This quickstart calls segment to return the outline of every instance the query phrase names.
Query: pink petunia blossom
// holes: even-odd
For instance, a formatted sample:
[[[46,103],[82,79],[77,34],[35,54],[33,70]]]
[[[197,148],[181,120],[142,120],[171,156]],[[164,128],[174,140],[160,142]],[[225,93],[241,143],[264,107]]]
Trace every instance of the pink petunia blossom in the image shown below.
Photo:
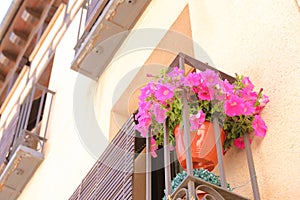
[[[135,126],[135,129],[140,132],[141,136],[146,137],[148,130],[149,127],[151,123],[151,117],[149,112],[147,111],[139,110],[138,114],[135,116],[136,120],[140,121],[138,122],[140,123]]]
[[[139,102],[141,102],[145,101],[145,99],[153,94],[155,89],[155,86],[153,82],[148,83],[145,87],[144,87],[141,89],[140,90]]]
[[[169,149],[171,151],[175,150],[174,149],[174,146],[170,146]]]
[[[174,68],[171,72],[167,73],[167,76],[172,78],[176,78],[180,77],[184,75],[184,70],[179,69],[178,67],[174,67]]]
[[[141,101],[138,103],[140,112],[143,111],[149,111],[152,107],[153,106],[151,101],[143,102],[145,101]]]
[[[205,113],[201,110],[195,115],[191,114],[190,117],[190,130],[193,131],[199,129],[204,121],[205,121]]]
[[[216,72],[215,72],[212,70],[209,69],[205,70],[205,71],[201,73],[202,77],[203,78],[206,85],[206,86],[211,87],[212,87],[218,84],[219,80],[219,78]]]
[[[263,97],[259,99],[259,102],[261,107],[265,107],[266,105],[269,101],[269,97],[268,96],[263,94],[262,96]]]
[[[197,86],[200,85],[201,80],[201,76],[198,75],[200,74],[193,73],[189,73],[183,80],[183,85],[193,87],[193,86]]]
[[[163,101],[173,98],[174,94],[172,90],[168,87],[166,85],[158,84],[157,87],[157,89],[154,94],[156,98],[160,101]]]
[[[141,119],[141,117],[137,120],[139,120],[139,124],[136,125],[135,128],[139,133],[140,131],[140,135],[143,137],[146,137],[148,132],[148,128],[149,128],[151,122],[151,118],[147,118]]]
[[[243,101],[248,101],[253,103],[253,105],[254,105],[258,97],[258,94],[257,93],[244,88],[245,89],[242,89],[239,93],[239,95],[245,100]]]
[[[228,94],[232,94],[234,90],[234,87],[231,83],[230,84],[226,78],[224,81],[221,81],[221,88],[223,89],[224,93]]]
[[[259,106],[256,107],[256,112],[254,113],[259,114],[260,113],[269,101],[269,97],[263,94],[262,96],[263,97],[259,99]]]
[[[147,129],[150,127],[144,126],[143,126],[140,124],[135,126],[135,130],[137,130],[140,134],[142,137],[147,137],[147,134],[149,130]]]
[[[157,147],[156,142],[154,138],[152,136],[151,138],[151,143],[150,152],[152,156],[152,157],[156,158],[157,156],[156,152],[158,149],[158,145]]]
[[[166,115],[167,110],[163,108],[157,103],[155,103],[154,106],[154,111],[153,109],[155,117],[155,118],[158,123],[163,123],[165,120],[167,116]]]
[[[255,115],[254,118],[253,122],[252,123],[252,127],[254,130],[254,134],[257,136],[261,137],[265,137],[267,129],[267,127],[264,121],[259,115]]]
[[[240,137],[240,138],[235,139],[233,142],[233,144],[237,147],[241,149],[244,149],[245,147],[244,139]],[[252,139],[250,137],[249,141],[251,145],[252,142]]]
[[[151,122],[151,115],[149,111],[147,110],[139,109],[139,110],[135,117],[138,121],[139,119],[139,124],[143,124],[143,126],[148,126]]]
[[[245,102],[244,104],[243,115],[251,115],[255,112],[254,103],[249,101],[250,102]]]
[[[211,100],[213,99],[213,95],[211,94],[211,90],[209,90],[209,88],[205,86],[201,86],[198,88],[198,92],[197,95],[200,100]]]
[[[254,85],[253,84],[250,80],[249,77],[244,77],[242,81],[242,82],[245,86],[245,88],[249,90],[253,90],[254,89]]]
[[[242,98],[241,98],[236,95],[229,95],[228,99],[225,102],[225,112],[228,116],[232,117],[233,116],[238,116],[244,113],[245,105],[245,104]]]

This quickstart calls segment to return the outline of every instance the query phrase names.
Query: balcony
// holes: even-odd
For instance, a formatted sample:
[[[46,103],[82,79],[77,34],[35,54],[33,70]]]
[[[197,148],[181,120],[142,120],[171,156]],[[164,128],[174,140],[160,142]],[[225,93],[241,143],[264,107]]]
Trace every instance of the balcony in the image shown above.
[[[0,164],[1,168],[0,175],[0,199],[12,200],[17,199],[20,194],[33,175],[40,164],[43,160],[44,156],[43,152],[46,139],[47,123],[54,93],[43,86],[36,84],[27,96],[24,101],[21,101],[21,97],[19,97],[19,103],[13,106],[0,130],[2,135],[0,142]]]
[[[82,4],[81,15],[81,22],[78,29],[78,34],[77,43],[75,47],[76,54],[72,64],[72,69],[92,79],[97,80],[103,72],[111,60],[126,38],[130,31],[136,23],[139,17],[147,7],[151,0],[129,0],[125,1],[111,0],[87,0]]]
[[[135,122],[132,115],[129,120],[126,122],[105,151],[84,179],[70,198],[70,200],[97,199],[144,199],[148,200],[155,199],[160,199],[166,195],[167,199],[198,199],[195,195],[195,191],[201,190],[207,193],[204,199],[229,200],[244,200],[251,199],[239,195],[227,189],[225,172],[223,164],[223,155],[220,140],[216,140],[218,156],[218,164],[221,186],[216,186],[197,178],[192,175],[192,164],[187,165],[187,176],[175,191],[171,193],[171,180],[178,173],[182,171],[177,160],[174,155],[174,152],[170,152],[169,148],[162,148],[157,158],[152,158],[150,154],[150,139],[140,138],[139,134],[133,128]],[[172,68],[179,65],[182,68],[204,70],[208,68],[217,71],[222,79],[226,79],[230,82],[235,81],[232,77],[182,53],[179,53],[169,67]],[[250,145],[245,142],[249,172],[252,186],[254,200],[260,200],[259,189],[257,183],[252,155]],[[191,162],[191,153],[187,150],[187,162]],[[218,121],[214,119],[214,126],[219,127]],[[220,134],[218,128],[215,128],[215,135]],[[246,137],[244,141],[249,141]],[[164,146],[168,145],[167,141]],[[157,168],[158,165],[163,167]]]

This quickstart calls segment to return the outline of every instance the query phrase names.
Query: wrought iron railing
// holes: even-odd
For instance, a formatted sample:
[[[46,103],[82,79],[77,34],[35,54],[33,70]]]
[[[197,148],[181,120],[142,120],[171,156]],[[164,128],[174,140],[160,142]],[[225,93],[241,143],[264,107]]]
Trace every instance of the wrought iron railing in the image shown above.
[[[75,51],[77,51],[80,47],[81,45],[84,41],[89,32],[96,20],[99,16],[101,12],[104,7],[109,1],[110,0],[85,0],[82,4],[80,12],[80,21],[78,29],[77,38],[77,43],[75,47]]]
[[[152,169],[153,163],[162,161],[162,159],[152,159],[150,152],[151,142],[149,138],[146,138],[146,141],[136,141],[140,139],[137,137],[133,127],[134,123],[132,115],[119,132],[87,175],[70,198],[70,200],[103,199],[133,199],[133,195],[134,173],[134,163],[135,155],[140,154],[140,149],[146,147],[146,167],[145,171],[146,177],[146,200],[156,199],[153,194],[157,191],[153,188],[153,184],[159,184],[159,188],[165,185],[165,194],[168,199],[189,199],[187,200],[197,199],[195,191],[201,190],[207,193],[204,199],[227,200],[244,200],[249,199],[232,192],[227,189],[226,179],[223,161],[223,156],[221,143],[219,139],[220,131],[218,120],[214,117],[214,126],[217,150],[218,154],[218,165],[221,182],[221,187],[213,185],[201,179],[194,177],[192,173],[193,170],[190,146],[186,145],[187,176],[178,188],[173,192],[171,192],[171,178],[174,177],[174,173],[179,172],[173,161],[172,154],[168,148],[163,148],[164,154],[159,154],[164,161],[164,183],[152,183],[154,177],[153,172],[158,169]],[[199,70],[204,70],[208,68],[217,71],[222,79],[226,79],[232,83],[235,79],[228,75],[213,68],[208,65],[190,57],[184,54],[180,53],[173,61],[170,67],[180,66],[182,68],[187,65]],[[245,145],[253,190],[254,198],[256,200],[260,199],[250,145],[246,143]],[[185,133],[189,130],[187,119],[187,111],[185,98],[183,98],[184,102],[184,110],[183,114]],[[164,146],[168,147],[168,139],[167,134],[164,134]],[[120,170],[120,163],[122,163],[127,172],[122,174]],[[185,134],[185,144],[189,144],[189,134]],[[120,152],[129,152],[123,155]],[[139,148],[135,147],[139,142]],[[160,188],[162,191],[164,188]]]
[[[186,156],[187,176],[181,185],[177,188],[175,192],[171,193],[170,160],[170,152],[169,148],[164,148],[164,159],[165,181],[165,188],[166,186],[165,194],[168,199],[180,199],[185,198],[188,200],[197,199],[195,190],[199,189],[208,193],[204,199],[214,199],[218,200],[229,199],[248,199],[227,190],[226,178],[225,174],[223,158],[222,145],[220,139],[220,129],[217,116],[213,116],[213,121],[216,143],[218,158],[218,165],[221,182],[221,187],[214,186],[200,179],[193,177],[193,168],[192,161],[188,118],[187,103],[185,91],[183,91],[183,116],[184,136],[184,140],[186,148]],[[186,64],[196,69],[203,71],[207,69],[217,71],[222,79],[226,79],[230,82],[234,82],[234,78],[208,65],[190,57],[180,52],[169,67],[177,66],[184,70]],[[259,200],[260,199],[258,186],[256,178],[254,165],[249,141],[246,133],[244,138],[248,164],[252,186],[254,199]],[[151,200],[151,161],[150,147],[151,145],[150,137],[151,133],[151,127],[150,127],[146,143],[146,167],[147,173],[146,180],[147,184],[146,189],[146,200]],[[169,143],[165,124],[164,142],[164,146],[167,147]]]
[[[45,113],[45,104],[47,95],[50,95],[49,110],[50,110],[54,93],[54,92],[38,84],[35,84],[23,102],[19,96],[17,103],[9,113],[4,123],[0,129],[2,136],[0,140],[0,166],[4,166],[9,160],[19,145],[23,145],[30,148],[42,153],[44,148],[44,144],[46,140],[46,135],[49,117],[49,112]],[[42,131],[41,129],[41,123],[42,119],[46,125]],[[35,99],[34,97],[39,97]]]

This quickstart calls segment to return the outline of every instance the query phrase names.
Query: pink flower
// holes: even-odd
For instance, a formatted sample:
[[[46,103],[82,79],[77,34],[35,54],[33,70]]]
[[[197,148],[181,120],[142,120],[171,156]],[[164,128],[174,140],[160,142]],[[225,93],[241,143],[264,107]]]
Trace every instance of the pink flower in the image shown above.
[[[137,104],[139,105],[139,110],[142,111],[149,111],[152,107],[152,102],[150,101],[147,102],[141,101]]]
[[[237,147],[241,149],[244,149],[245,148],[244,139],[242,137],[235,139],[233,142],[233,144]],[[252,139],[249,139],[250,145],[252,143]]]
[[[245,102],[244,104],[243,115],[251,115],[255,112],[254,103],[252,102]]]
[[[228,94],[232,94],[234,90],[234,86],[230,83],[229,83],[227,79],[226,79],[220,83],[222,83],[222,88],[224,92]]]
[[[252,127],[254,130],[254,134],[257,136],[261,137],[265,137],[267,129],[267,127],[264,121],[259,115],[255,115],[254,118],[253,122],[252,123]]]
[[[155,97],[160,101],[165,101],[169,99],[173,98],[174,94],[172,90],[168,87],[164,85],[160,84],[157,85],[157,90],[155,92]]]
[[[150,151],[151,155],[155,158],[157,157],[156,151],[158,150],[158,145],[157,147],[156,142],[154,138],[152,136],[151,139],[151,144]]]
[[[265,107],[265,106],[269,101],[269,97],[268,96],[263,94],[261,99],[259,99],[259,102],[261,107]]]
[[[184,70],[179,69],[178,67],[174,67],[174,69],[166,75],[169,77],[175,78],[180,77],[184,75]]]
[[[200,86],[197,90],[198,90],[198,93],[197,94],[199,99],[202,100],[212,100],[213,98],[213,94],[212,96],[211,92],[208,87],[204,86]]]
[[[202,124],[205,120],[205,114],[201,109],[196,115],[192,115],[191,113],[190,118],[190,130],[193,131],[199,129],[200,129],[200,128]]]
[[[155,85],[151,82],[149,83],[139,91],[141,91],[139,98],[139,102],[143,102],[145,99],[153,94],[155,87]]]
[[[255,92],[251,91],[247,89],[244,89],[240,91],[239,94],[244,100],[245,101],[249,101],[253,102],[253,106],[254,105],[258,97],[258,94]]]
[[[215,72],[212,70],[209,69],[205,70],[205,71],[201,73],[202,77],[203,78],[206,85],[206,86],[211,87],[212,87],[218,84],[219,80],[219,78],[216,72]]]
[[[141,136],[146,137],[148,130],[149,127],[151,123],[151,116],[149,112],[144,110],[139,110],[138,114],[135,116],[136,120],[140,121],[138,122],[140,123],[135,126],[135,129],[140,132]]]
[[[165,120],[167,116],[166,115],[167,110],[161,107],[159,104],[155,103],[154,106],[154,110],[155,120],[159,123],[163,123]]]
[[[253,84],[250,80],[249,77],[244,77],[242,81],[242,82],[245,86],[245,88],[252,91],[254,89],[254,85]]]
[[[256,107],[256,112],[254,113],[259,114],[269,101],[269,100],[268,96],[267,96],[263,94],[262,96],[263,97],[259,99],[259,106]]]
[[[149,126],[151,122],[151,115],[149,111],[147,110],[139,109],[139,110],[135,117],[139,122],[140,125],[140,123],[144,125],[142,126]]]
[[[174,146],[170,146],[169,149],[171,151],[175,150],[174,149]]]
[[[225,102],[225,112],[228,116],[232,117],[233,116],[238,116],[244,113],[245,109],[245,105],[244,100],[236,95],[230,95],[228,99]]]
[[[135,126],[135,130],[137,130],[140,134],[142,137],[147,137],[148,129],[149,127],[141,125],[142,124],[139,124]]]
[[[198,75],[200,74],[191,73],[187,75],[183,80],[183,85],[188,86],[196,86],[200,85],[201,78],[202,77]]]

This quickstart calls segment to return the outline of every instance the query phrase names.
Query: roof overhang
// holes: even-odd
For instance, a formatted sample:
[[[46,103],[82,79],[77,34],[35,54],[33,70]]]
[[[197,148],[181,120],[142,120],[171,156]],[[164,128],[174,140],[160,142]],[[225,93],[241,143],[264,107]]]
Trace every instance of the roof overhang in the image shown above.
[[[49,24],[55,13],[61,3],[66,3],[66,0],[47,0],[43,1],[39,0],[13,0],[10,7],[7,12],[5,17],[1,24],[0,31],[0,104],[3,102],[8,92],[11,88],[16,80],[16,76],[26,64],[30,64],[29,58],[35,47],[36,42],[40,40],[42,35],[45,30],[45,25]]]

